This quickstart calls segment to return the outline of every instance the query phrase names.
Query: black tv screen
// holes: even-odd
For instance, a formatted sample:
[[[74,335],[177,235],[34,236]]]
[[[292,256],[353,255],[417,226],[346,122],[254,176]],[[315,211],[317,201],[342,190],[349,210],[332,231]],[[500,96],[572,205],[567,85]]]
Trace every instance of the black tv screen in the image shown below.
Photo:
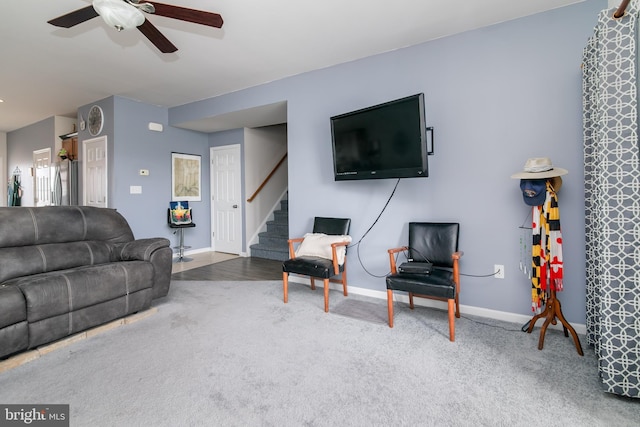
[[[424,95],[423,93],[331,117],[331,125],[335,181],[348,180],[417,177],[428,177],[428,170],[425,117],[424,110]]]

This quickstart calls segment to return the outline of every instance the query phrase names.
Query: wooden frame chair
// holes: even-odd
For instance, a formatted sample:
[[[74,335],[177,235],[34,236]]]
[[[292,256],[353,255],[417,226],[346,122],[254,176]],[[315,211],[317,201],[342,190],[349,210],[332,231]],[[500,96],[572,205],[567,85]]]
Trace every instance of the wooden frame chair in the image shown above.
[[[346,252],[343,264],[339,264],[338,247],[345,246],[345,250],[350,241],[337,241],[330,244],[331,260],[325,257],[304,255],[296,256],[296,245],[301,244],[305,237],[288,239],[290,259],[283,262],[283,285],[284,303],[288,303],[288,278],[291,273],[310,277],[311,289],[315,291],[315,279],[323,279],[324,293],[324,311],[328,313],[329,305],[329,282],[342,283],[344,297],[348,296],[346,271],[347,261]],[[315,217],[314,221],[313,234],[321,233],[330,236],[344,236],[348,235],[351,219],[337,218]]]
[[[463,254],[458,248],[459,223],[436,223],[417,222],[409,224],[409,245],[388,250],[391,274],[386,277],[389,327],[393,327],[393,290],[408,292],[410,309],[414,308],[413,296],[445,301],[448,305],[449,335],[451,341],[455,341],[455,317],[460,318],[459,300],[460,284],[459,261]],[[433,268],[430,274],[409,274],[399,273],[396,264],[396,253],[408,251],[408,258],[417,261],[424,261],[433,263]]]

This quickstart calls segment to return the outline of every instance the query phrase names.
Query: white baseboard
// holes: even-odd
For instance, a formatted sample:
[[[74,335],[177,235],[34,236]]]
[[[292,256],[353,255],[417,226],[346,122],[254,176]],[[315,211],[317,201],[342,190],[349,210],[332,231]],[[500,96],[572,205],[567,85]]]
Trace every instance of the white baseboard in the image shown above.
[[[525,315],[460,304],[460,311],[462,315],[470,315],[508,322],[516,324],[520,327],[528,322],[534,315]],[[348,288],[349,293],[385,300],[386,301],[387,295],[386,290],[380,291],[349,285]],[[447,306],[446,302],[421,298],[414,298],[414,304],[419,306],[430,307],[447,310]],[[297,277],[290,275],[289,281],[300,284],[310,286],[309,280],[302,277]],[[394,293],[394,301],[401,302],[408,304],[409,302],[408,295],[404,293]],[[586,324],[572,324],[577,334],[586,335]],[[556,325],[550,324],[548,329],[564,330],[560,321]],[[331,282],[330,289],[342,290],[342,286]],[[544,319],[540,319],[536,325],[541,327]]]

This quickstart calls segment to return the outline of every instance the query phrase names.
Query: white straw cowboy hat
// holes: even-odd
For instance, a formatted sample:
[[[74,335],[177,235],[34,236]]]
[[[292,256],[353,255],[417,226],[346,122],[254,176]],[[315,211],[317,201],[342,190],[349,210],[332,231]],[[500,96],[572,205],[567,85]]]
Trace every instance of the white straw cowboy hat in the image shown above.
[[[524,165],[524,171],[511,175],[511,178],[518,179],[541,179],[557,177],[564,175],[569,172],[565,169],[553,166],[549,157],[543,157],[539,158],[529,158]]]

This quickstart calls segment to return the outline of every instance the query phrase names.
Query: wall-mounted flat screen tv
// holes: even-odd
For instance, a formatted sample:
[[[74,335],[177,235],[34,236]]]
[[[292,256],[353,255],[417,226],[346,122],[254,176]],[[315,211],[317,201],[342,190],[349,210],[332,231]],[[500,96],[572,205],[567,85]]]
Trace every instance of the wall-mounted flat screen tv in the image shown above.
[[[348,180],[421,177],[428,177],[428,170],[425,116],[424,109],[424,94],[422,93],[329,118],[331,123],[334,169],[335,181]]]

